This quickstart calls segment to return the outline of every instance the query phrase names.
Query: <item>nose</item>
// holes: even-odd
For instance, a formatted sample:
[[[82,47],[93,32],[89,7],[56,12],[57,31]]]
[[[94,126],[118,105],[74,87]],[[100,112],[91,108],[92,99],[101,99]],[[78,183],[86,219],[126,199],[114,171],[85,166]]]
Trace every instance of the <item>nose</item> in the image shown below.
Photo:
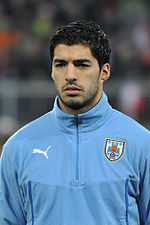
[[[77,79],[76,69],[74,65],[75,64],[70,63],[67,65],[66,78],[65,77],[66,81],[72,80],[76,81]]]

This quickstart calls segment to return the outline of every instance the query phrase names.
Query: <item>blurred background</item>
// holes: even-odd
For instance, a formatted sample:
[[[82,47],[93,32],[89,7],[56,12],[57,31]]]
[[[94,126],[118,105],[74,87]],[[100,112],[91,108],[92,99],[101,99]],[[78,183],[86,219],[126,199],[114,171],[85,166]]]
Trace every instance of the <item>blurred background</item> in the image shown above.
[[[150,0],[62,0],[64,1],[56,0],[50,1],[42,0],[1,0],[0,5],[0,152],[5,141],[18,129],[27,123],[52,109],[55,96],[56,96],[54,85],[50,76],[51,72],[51,60],[49,56],[48,41],[51,34],[61,25],[66,24],[72,21],[81,19],[92,20],[100,24],[109,37],[110,43],[112,49],[111,66],[111,77],[104,85],[104,89],[108,96],[112,106],[130,116],[149,129],[150,129],[150,38]]]

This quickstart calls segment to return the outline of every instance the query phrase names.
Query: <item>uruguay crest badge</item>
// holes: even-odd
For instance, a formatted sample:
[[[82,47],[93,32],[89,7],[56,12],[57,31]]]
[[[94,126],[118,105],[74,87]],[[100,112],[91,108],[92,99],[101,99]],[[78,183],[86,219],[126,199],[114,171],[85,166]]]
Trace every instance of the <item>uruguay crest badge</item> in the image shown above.
[[[105,143],[104,153],[107,159],[112,162],[119,160],[123,155],[124,154],[125,142],[124,140],[118,140],[106,138]]]

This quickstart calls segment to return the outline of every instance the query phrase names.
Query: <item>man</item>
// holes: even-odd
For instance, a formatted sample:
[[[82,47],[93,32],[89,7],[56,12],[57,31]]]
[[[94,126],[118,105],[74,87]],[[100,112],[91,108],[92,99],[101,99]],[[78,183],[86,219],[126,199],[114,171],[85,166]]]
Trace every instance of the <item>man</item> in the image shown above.
[[[123,114],[111,108],[103,91],[103,82],[109,78],[110,72],[109,57],[110,59],[110,49],[107,37],[97,24],[90,22],[78,21],[60,28],[53,36],[50,41],[50,52],[52,59],[52,77],[54,81],[58,95],[55,101],[53,110],[45,115],[27,125],[20,130],[8,140],[4,147],[1,160],[0,207],[0,224],[22,225],[26,224],[39,225],[119,225],[123,224],[140,225],[150,225],[150,132],[136,122]]]

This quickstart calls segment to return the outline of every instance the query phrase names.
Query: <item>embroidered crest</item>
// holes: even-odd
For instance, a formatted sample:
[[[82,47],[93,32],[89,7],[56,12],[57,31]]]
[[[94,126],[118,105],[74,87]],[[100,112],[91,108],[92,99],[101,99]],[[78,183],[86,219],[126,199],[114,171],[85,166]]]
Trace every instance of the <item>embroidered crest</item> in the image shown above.
[[[124,140],[118,140],[106,138],[105,143],[104,153],[107,159],[112,162],[119,160],[122,156],[124,154],[125,142]]]

